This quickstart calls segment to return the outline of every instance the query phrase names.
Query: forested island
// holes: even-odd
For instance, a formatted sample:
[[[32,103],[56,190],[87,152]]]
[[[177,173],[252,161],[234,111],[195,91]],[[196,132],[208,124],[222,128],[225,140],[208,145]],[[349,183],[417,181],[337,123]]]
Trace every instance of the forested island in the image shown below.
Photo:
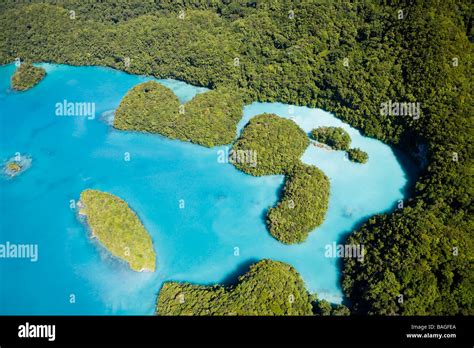
[[[280,241],[287,244],[301,243],[305,241],[309,233],[315,228],[323,223],[328,207],[330,183],[327,177],[321,170],[314,166],[297,162],[287,172],[287,176],[281,199],[276,206],[270,209],[267,214],[267,224],[270,234]]]
[[[270,2],[216,1],[199,6],[193,1],[182,1],[178,7],[170,2],[148,2],[139,7],[124,1],[118,7],[107,1],[99,2],[71,1],[64,5],[31,4],[20,2],[1,2],[0,10],[0,63],[5,64],[17,59],[78,65],[104,65],[133,73],[180,79],[189,83],[210,88],[239,88],[245,101],[276,101],[325,109],[370,136],[403,150],[421,163],[420,175],[402,208],[390,213],[373,216],[349,235],[345,243],[366,245],[364,263],[344,258],[342,285],[352,313],[386,315],[474,315],[472,212],[472,186],[468,177],[473,159],[471,84],[473,54],[472,1],[432,0],[391,5],[374,1],[354,2],[274,1]],[[381,104],[390,100],[421,102],[420,118],[381,115]],[[68,11],[75,8],[76,16],[72,20]]]
[[[300,158],[309,144],[309,140],[305,133],[294,121],[282,118],[274,114],[261,114],[252,118],[242,131],[241,135],[233,145],[232,150],[235,154],[241,153],[256,152],[258,160],[254,163],[243,160],[232,162],[236,167],[246,173],[257,176],[281,174],[286,176],[285,185],[281,199],[277,206],[269,210],[267,214],[267,224],[270,234],[280,241],[287,244],[300,243],[306,239],[309,232],[322,223],[328,207],[329,193],[329,180],[323,172],[314,166],[302,164]]]
[[[354,148],[347,150],[348,157],[350,161],[361,163],[366,163],[368,160],[368,154],[360,149],[358,148]]]
[[[178,139],[209,147],[227,144],[231,142],[235,136],[237,124],[242,115],[243,103],[237,91],[227,91],[219,89],[197,95],[190,101],[182,105],[175,94],[171,90],[155,81],[150,81],[133,87],[122,100],[115,114],[113,126],[121,130],[134,130],[160,134],[173,139]]]
[[[45,69],[40,67],[34,67],[31,63],[27,62],[23,62],[17,69],[14,74],[11,81],[12,87],[14,90],[21,91],[25,91],[33,87],[37,84],[43,79],[46,74]]]
[[[311,138],[319,142],[327,145],[331,148],[335,150],[341,150],[346,151],[348,157],[350,161],[361,163],[366,163],[368,160],[368,154],[360,149],[356,148],[350,149],[351,140],[350,136],[343,128],[339,127],[321,127],[314,129],[310,132]]]
[[[343,150],[345,151],[349,149],[351,142],[350,136],[343,128],[339,127],[319,127],[311,131],[311,138],[317,141],[325,144],[336,150]]]
[[[131,269],[138,272],[145,271],[154,272],[156,265],[156,257],[151,238],[135,213],[130,208],[125,201],[109,193],[89,189],[81,192],[79,208],[80,208],[79,214],[86,217],[87,224],[90,229],[92,236],[98,240],[111,254],[128,263]]]

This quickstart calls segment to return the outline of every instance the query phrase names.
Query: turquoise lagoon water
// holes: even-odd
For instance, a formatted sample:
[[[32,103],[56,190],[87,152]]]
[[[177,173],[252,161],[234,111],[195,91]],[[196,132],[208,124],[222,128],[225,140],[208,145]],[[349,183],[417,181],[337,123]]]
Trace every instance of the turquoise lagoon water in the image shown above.
[[[31,90],[22,93],[11,91],[9,84],[15,68],[12,64],[0,67],[0,159],[5,162],[17,152],[33,157],[32,167],[17,177],[0,179],[0,243],[37,244],[39,249],[38,262],[25,259],[0,259],[0,314],[152,314],[159,289],[164,281],[173,280],[201,284],[230,283],[251,264],[266,257],[292,264],[304,279],[307,289],[333,302],[341,302],[340,275],[337,259],[324,257],[325,245],[338,242],[366,217],[392,209],[403,196],[408,178],[392,149],[380,142],[366,137],[325,111],[276,103],[255,103],[245,107],[244,116],[239,125],[239,131],[251,117],[264,112],[271,112],[294,120],[306,131],[321,125],[343,126],[350,134],[354,144],[369,153],[370,159],[366,165],[353,164],[339,151],[330,151],[310,146],[302,157],[304,162],[315,164],[324,171],[331,181],[330,205],[325,222],[301,245],[286,246],[273,239],[266,231],[264,220],[266,210],[276,203],[283,181],[283,176],[253,177],[237,171],[231,164],[219,163],[217,151],[226,147],[209,149],[155,135],[116,131],[100,119],[99,115],[116,108],[126,91],[137,84],[153,78],[132,75],[106,68],[42,64],[48,74],[42,82]],[[152,237],[157,256],[156,273],[134,273],[121,262],[113,258],[96,242],[91,240],[70,207],[70,200],[76,200],[85,188],[94,188],[112,193],[126,200],[137,213]],[[95,102],[96,118],[89,120],[83,117],[59,117],[55,115],[55,104],[64,100],[75,102]],[[158,80],[174,91],[183,102],[206,90],[172,80]],[[125,153],[129,153],[130,161],[124,161]]]

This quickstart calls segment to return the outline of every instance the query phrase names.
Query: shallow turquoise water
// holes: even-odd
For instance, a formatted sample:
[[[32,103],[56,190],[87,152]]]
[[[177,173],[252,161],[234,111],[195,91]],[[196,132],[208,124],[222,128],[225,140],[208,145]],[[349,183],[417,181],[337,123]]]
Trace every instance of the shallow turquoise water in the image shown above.
[[[293,118],[306,132],[320,125],[340,125],[350,133],[354,144],[368,153],[371,160],[365,165],[350,163],[341,152],[309,147],[302,158],[304,162],[316,164],[331,180],[330,206],[325,221],[302,245],[286,246],[273,239],[266,231],[264,220],[266,210],[276,202],[283,180],[282,176],[252,177],[239,172],[230,164],[217,163],[219,148],[210,149],[153,135],[115,131],[98,118],[100,114],[115,108],[129,88],[152,78],[130,75],[110,69],[97,67],[77,67],[43,64],[49,74],[39,85],[24,93],[13,92],[8,86],[15,67],[10,65],[0,67],[0,161],[6,161],[17,152],[33,156],[32,168],[14,179],[0,179],[0,243],[38,244],[39,258],[36,263],[26,259],[0,259],[0,314],[152,314],[157,294],[163,281],[174,280],[205,284],[231,281],[252,262],[265,258],[284,261],[294,266],[301,274],[309,291],[334,302],[341,302],[337,259],[324,257],[324,245],[337,242],[363,219],[371,215],[389,210],[402,198],[408,178],[391,148],[378,141],[363,137],[355,130],[325,111],[274,103],[255,103],[246,107],[239,129],[253,116],[263,112],[273,112],[283,117]],[[156,273],[134,273],[122,263],[112,258],[95,242],[90,240],[69,205],[85,188],[94,188],[113,193],[127,201],[136,212],[153,238],[158,263]],[[96,119],[55,116],[55,104],[64,100],[75,102],[96,102]],[[206,90],[171,80],[158,80],[175,91],[181,101],[190,100],[195,94]],[[123,160],[126,152],[130,153],[130,161]],[[185,208],[180,209],[180,200],[184,200]],[[75,296],[75,303],[70,303],[71,294]]]

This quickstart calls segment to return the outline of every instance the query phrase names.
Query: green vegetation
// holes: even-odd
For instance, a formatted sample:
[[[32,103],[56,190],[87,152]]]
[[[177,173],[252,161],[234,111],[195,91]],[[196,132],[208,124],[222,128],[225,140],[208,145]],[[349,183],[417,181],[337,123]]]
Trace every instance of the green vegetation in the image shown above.
[[[216,13],[188,10],[183,20],[178,17],[180,9],[174,4],[168,3],[169,8],[174,7],[173,12],[165,11],[158,13],[153,3],[138,5],[132,2],[123,2],[119,5],[113,1],[102,4],[96,2],[72,1],[67,0],[59,4],[55,1],[49,1],[55,5],[18,3],[0,3],[0,22],[3,28],[10,28],[0,32],[0,63],[10,62],[19,56],[22,60],[43,61],[76,65],[101,65],[121,69],[131,73],[152,75],[165,78],[173,78],[213,89],[217,86],[229,81],[229,76],[237,77],[241,69],[234,66],[234,58],[239,56],[237,48],[240,42],[234,36],[227,22],[222,20]],[[117,24],[115,18],[108,21],[95,21],[90,19],[109,15],[109,11],[116,11],[124,20]],[[133,12],[147,10],[146,15],[136,16]],[[70,12],[73,8],[76,13],[73,20]]]
[[[389,215],[375,216],[349,237],[347,243],[364,243],[367,253],[362,264],[346,259],[343,273],[343,287],[353,304],[352,313],[418,315],[474,315],[474,297],[472,197],[472,177],[468,174],[472,166],[473,151],[472,122],[472,75],[473,47],[467,36],[472,40],[472,26],[467,26],[468,18],[472,18],[473,4],[468,2],[429,1],[407,7],[408,16],[388,30],[386,34],[394,37],[391,43],[396,48],[403,74],[397,78],[407,86],[403,94],[422,103],[422,113],[420,119],[410,121],[406,126],[406,136],[401,143],[411,152],[427,163],[415,187],[412,199],[404,203],[405,207]],[[458,58],[459,66],[453,58]],[[411,50],[416,47],[416,54]],[[404,301],[399,301],[401,294]]]
[[[316,300],[314,304],[313,305],[313,311],[315,315],[324,316],[346,316],[350,315],[350,310],[344,305],[340,304],[338,305],[332,304],[325,300]]]
[[[80,214],[87,216],[87,221],[92,233],[111,254],[127,262],[132,270],[137,271],[155,271],[156,257],[151,238],[142,224],[136,215],[130,208],[125,201],[111,194],[95,190],[88,189],[81,193],[80,201],[81,203]]]
[[[250,161],[233,161],[234,166],[248,174],[257,176],[266,175],[282,174],[286,175],[286,182],[282,197],[276,207],[270,209],[267,214],[267,226],[271,235],[280,241],[287,244],[300,243],[306,239],[309,232],[322,223],[328,207],[329,193],[329,182],[326,176],[316,167],[302,164],[300,158],[309,143],[309,139],[301,128],[291,120],[285,119],[273,114],[261,114],[252,118],[244,128],[239,138],[231,148],[234,153],[255,153],[257,158],[256,164]]]
[[[105,65],[136,73],[175,78],[200,86],[238,88],[244,91],[246,101],[275,101],[324,108],[368,135],[400,148],[420,162],[422,170],[410,198],[404,202],[404,209],[374,217],[349,236],[347,243],[364,243],[366,252],[363,263],[344,259],[343,288],[352,305],[351,312],[358,314],[434,315],[447,314],[474,315],[472,188],[471,171],[473,154],[472,119],[473,5],[471,1],[437,0],[404,3],[371,1],[339,2],[301,0],[297,2],[275,1],[210,1],[200,6],[194,1],[147,3],[137,7],[133,2],[90,2],[68,0],[57,6],[7,1],[0,3],[0,62],[7,63],[19,57],[25,60],[85,65]],[[421,118],[380,115],[381,104],[390,101],[421,102]],[[69,8],[75,8],[77,19],[69,20]],[[179,19],[178,12],[185,9],[185,19]],[[296,17],[288,19],[288,11],[293,10]],[[130,57],[130,67],[124,65],[125,57]],[[399,303],[399,294],[403,294],[403,303]],[[403,10],[403,18],[399,19],[399,10]]]
[[[317,141],[325,144],[336,150],[348,150],[350,146],[351,140],[350,136],[343,128],[339,127],[320,127],[311,131],[311,137]]]
[[[237,284],[229,287],[217,286],[201,286],[184,283],[168,282],[164,284],[158,297],[156,312],[160,315],[312,315],[311,297],[305,289],[303,281],[294,268],[284,263],[270,260],[263,260],[252,265],[247,273],[240,277]]]
[[[19,91],[23,91],[27,90],[31,88],[40,82],[44,77],[46,73],[44,68],[39,67],[34,67],[31,63],[23,62],[17,69],[14,74],[11,81],[12,85],[12,88]]]
[[[318,226],[323,222],[328,207],[329,193],[329,181],[322,171],[313,166],[297,163],[291,170],[288,175],[281,200],[276,207],[270,209],[267,215],[267,223],[270,234],[280,241],[287,244],[300,243],[306,239],[309,232]]]
[[[242,101],[238,94],[220,89],[196,95],[190,102],[182,105],[176,96],[171,90],[155,81],[149,81],[133,87],[122,100],[115,114],[114,127],[118,129],[142,131],[161,134],[170,138],[193,142],[204,146],[211,147],[230,143],[235,136],[236,126],[242,115]]]
[[[121,102],[115,113],[114,123],[113,124],[115,128],[123,130],[144,130],[154,133],[160,130],[164,133],[171,133],[173,129],[168,129],[178,117],[178,111],[180,103],[176,95],[168,88],[154,81],[150,81],[138,85],[132,88],[121,101]]]
[[[368,154],[360,149],[356,148],[350,149],[351,140],[350,136],[343,128],[339,127],[320,127],[311,131],[311,137],[317,141],[325,144],[336,150],[342,150],[347,151],[348,157],[351,161],[362,163],[366,163],[368,160]]]
[[[360,149],[361,148],[352,148],[347,151],[348,157],[350,161],[361,163],[366,163],[368,160],[368,154]]]
[[[235,162],[234,165],[239,169],[248,174],[256,176],[282,174],[286,174],[289,169],[297,162],[309,144],[309,140],[303,130],[294,122],[290,120],[282,118],[274,114],[261,114],[252,118],[244,128],[239,138],[234,144],[232,148],[233,152],[245,151],[243,152],[251,151],[257,154],[257,165],[245,161]]]

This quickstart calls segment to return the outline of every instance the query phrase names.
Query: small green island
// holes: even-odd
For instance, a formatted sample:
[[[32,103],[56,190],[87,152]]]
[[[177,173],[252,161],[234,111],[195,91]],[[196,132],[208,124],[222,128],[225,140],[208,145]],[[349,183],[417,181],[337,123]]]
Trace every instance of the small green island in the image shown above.
[[[113,125],[116,129],[125,130],[130,130],[161,134],[172,139],[187,141],[208,147],[227,144],[234,139],[237,125],[242,115],[243,102],[239,94],[223,89],[218,89],[196,95],[191,101],[181,104],[177,96],[170,89],[155,81],[149,81],[133,87],[125,96],[116,111]]]
[[[157,300],[156,313],[160,315],[203,315],[207,316],[248,315],[313,315],[312,296],[308,293],[300,276],[294,268],[286,263],[265,259],[252,265],[247,273],[239,277],[237,284],[227,287],[218,285],[212,286],[203,286],[186,283],[170,282],[164,283]]]
[[[352,148],[354,149],[350,149],[347,151],[348,157],[351,161],[361,163],[366,163],[368,160],[368,154],[364,151],[358,148]]]
[[[45,77],[46,73],[45,69],[40,67],[34,67],[31,63],[27,62],[23,62],[18,68],[15,72],[12,78],[11,82],[13,90],[21,91],[25,91],[33,87],[41,81]]]
[[[311,131],[311,138],[319,142],[327,145],[336,150],[343,150],[345,151],[349,149],[351,142],[350,136],[343,128],[339,127],[319,127]]]
[[[299,159],[309,144],[309,139],[303,130],[292,120],[285,119],[273,114],[261,114],[252,118],[243,130],[240,137],[234,144],[232,149],[233,153],[247,153],[251,151],[257,154],[257,163],[242,161],[232,161],[237,168],[248,174],[256,176],[281,174],[286,176],[286,182],[280,202],[268,211],[266,223],[270,234],[278,240],[286,244],[302,243],[311,231],[322,223],[328,207],[330,181],[323,172],[314,166],[303,164]]]
[[[354,148],[350,149],[351,139],[349,134],[343,128],[339,127],[319,127],[312,130],[310,133],[311,138],[316,141],[327,145],[332,149],[337,150],[341,150],[346,151],[349,159],[354,162],[365,164],[368,160],[368,154],[360,149],[358,148]]]
[[[93,237],[97,239],[112,255],[127,262],[132,270],[139,272],[145,271],[154,272],[156,265],[156,257],[151,238],[137,216],[128,205],[125,201],[109,193],[89,189],[82,192],[80,196],[79,214],[85,216]]]

